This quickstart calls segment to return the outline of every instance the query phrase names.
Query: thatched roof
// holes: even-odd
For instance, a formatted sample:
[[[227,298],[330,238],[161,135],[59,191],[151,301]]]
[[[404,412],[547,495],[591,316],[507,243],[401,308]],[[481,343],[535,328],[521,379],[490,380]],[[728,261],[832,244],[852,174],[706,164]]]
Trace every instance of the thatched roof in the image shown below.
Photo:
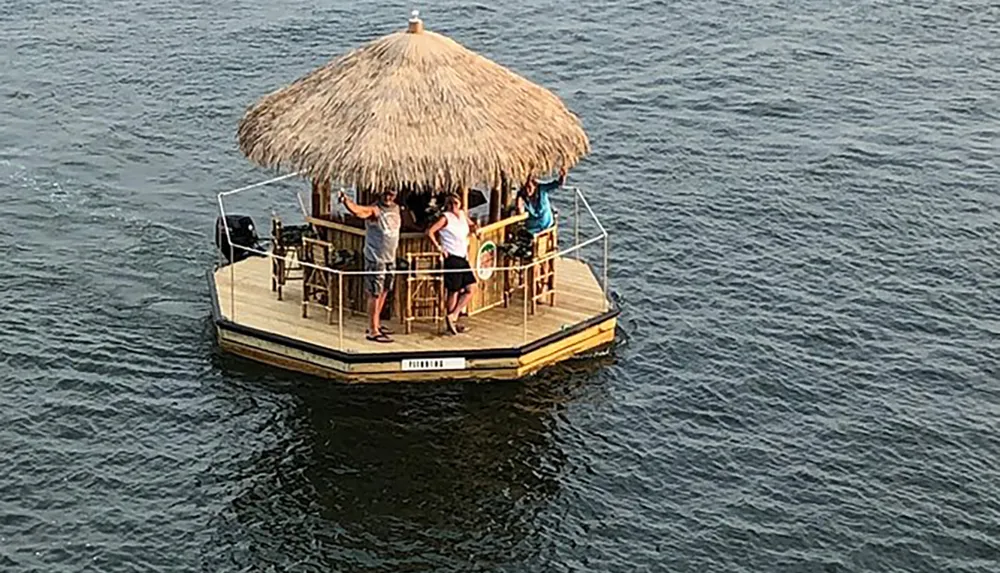
[[[425,30],[415,14],[407,30],[384,36],[334,60],[283,89],[265,97],[249,109],[239,124],[238,141],[243,154],[262,166],[297,170],[316,180],[332,180],[348,186],[369,187],[431,186],[437,188],[469,187],[484,183],[494,188],[504,180],[515,183],[573,165],[589,151],[589,141],[578,120],[554,94],[444,36]]]

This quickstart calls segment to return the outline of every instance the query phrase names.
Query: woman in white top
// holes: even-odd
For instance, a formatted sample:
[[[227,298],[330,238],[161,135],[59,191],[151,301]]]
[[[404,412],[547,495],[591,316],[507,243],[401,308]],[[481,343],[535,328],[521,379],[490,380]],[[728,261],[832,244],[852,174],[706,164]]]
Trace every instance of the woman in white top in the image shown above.
[[[458,324],[458,317],[473,295],[476,279],[468,260],[469,236],[470,232],[478,232],[476,224],[462,207],[461,199],[456,195],[449,195],[445,203],[445,213],[427,231],[428,238],[444,256],[444,268],[446,272],[443,279],[445,287],[448,292],[446,322],[449,332],[457,334],[465,329]]]

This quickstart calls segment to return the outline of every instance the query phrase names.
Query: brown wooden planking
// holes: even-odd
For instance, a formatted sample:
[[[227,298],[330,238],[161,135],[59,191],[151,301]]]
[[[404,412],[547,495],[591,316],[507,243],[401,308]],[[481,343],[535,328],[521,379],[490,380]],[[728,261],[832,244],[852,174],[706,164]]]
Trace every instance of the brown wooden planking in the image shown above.
[[[364,347],[373,352],[388,351],[390,347],[410,346],[420,349],[469,348],[481,347],[485,348],[519,346],[524,343],[522,324],[508,324],[485,317],[475,317],[469,321],[470,331],[461,337],[446,337],[435,334],[430,326],[418,327],[412,335],[398,337],[401,342],[394,345],[377,345],[351,342],[363,336],[364,317],[345,318],[345,345],[348,349]],[[310,341],[329,347],[337,347],[337,325],[328,326],[323,316],[314,316],[305,321],[293,314],[294,306],[285,312],[276,312],[272,309],[253,308],[253,316],[248,317],[247,309],[254,302],[238,300],[237,307],[243,307],[243,312],[238,312],[236,322]],[[548,309],[542,314],[529,318],[529,340],[546,336],[557,331],[563,326],[569,326],[583,321],[593,315],[561,312],[557,309]],[[296,322],[289,324],[289,315],[296,316]]]
[[[222,315],[236,323],[334,349],[339,348],[337,313],[334,308],[333,325],[327,325],[325,312],[312,312],[307,320],[300,316],[301,286],[293,284],[287,285],[284,300],[278,301],[269,284],[270,265],[265,259],[254,257],[235,264],[235,318],[230,308],[230,267],[224,267],[216,270],[215,277]],[[507,308],[498,307],[468,318],[470,331],[460,336],[446,336],[435,334],[432,323],[417,323],[412,335],[397,334],[395,344],[368,343],[363,337],[366,321],[364,315],[344,309],[344,351],[368,353],[435,350],[442,351],[516,347],[523,345],[523,308],[520,296]],[[527,342],[539,339],[599,315],[604,311],[604,299],[596,279],[586,264],[570,259],[560,259],[558,263],[561,280],[557,307],[540,305],[537,314],[529,317]],[[401,331],[398,321],[393,321],[392,326]]]

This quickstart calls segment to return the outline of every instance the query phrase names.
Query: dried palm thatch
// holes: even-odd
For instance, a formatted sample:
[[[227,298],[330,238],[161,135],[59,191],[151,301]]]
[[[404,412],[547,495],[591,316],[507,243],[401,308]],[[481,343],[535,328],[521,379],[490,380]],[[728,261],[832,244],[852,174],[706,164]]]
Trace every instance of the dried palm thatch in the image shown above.
[[[238,142],[246,157],[265,167],[294,169],[318,181],[337,181],[344,185],[375,189],[389,187],[467,188],[481,183],[497,189],[504,181],[516,183],[572,166],[589,151],[589,141],[579,121],[554,94],[440,34],[424,30],[415,14],[407,30],[387,35],[334,60],[283,89],[265,97],[248,110],[238,126]]]

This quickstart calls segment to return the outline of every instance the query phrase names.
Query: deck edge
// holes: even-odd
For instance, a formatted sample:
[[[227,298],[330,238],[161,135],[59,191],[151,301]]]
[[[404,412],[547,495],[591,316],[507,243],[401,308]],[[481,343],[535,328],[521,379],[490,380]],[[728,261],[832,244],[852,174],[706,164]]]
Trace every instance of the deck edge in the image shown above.
[[[348,364],[359,364],[380,363],[413,359],[447,358],[459,355],[471,360],[498,359],[519,359],[537,350],[586,331],[595,326],[616,318],[620,315],[620,308],[611,296],[606,297],[610,309],[605,312],[565,329],[553,333],[522,346],[505,348],[431,351],[407,351],[376,353],[349,353],[247,326],[231,321],[222,315],[215,278],[215,273],[222,267],[216,266],[206,272],[211,295],[213,324],[219,329],[256,338]]]

